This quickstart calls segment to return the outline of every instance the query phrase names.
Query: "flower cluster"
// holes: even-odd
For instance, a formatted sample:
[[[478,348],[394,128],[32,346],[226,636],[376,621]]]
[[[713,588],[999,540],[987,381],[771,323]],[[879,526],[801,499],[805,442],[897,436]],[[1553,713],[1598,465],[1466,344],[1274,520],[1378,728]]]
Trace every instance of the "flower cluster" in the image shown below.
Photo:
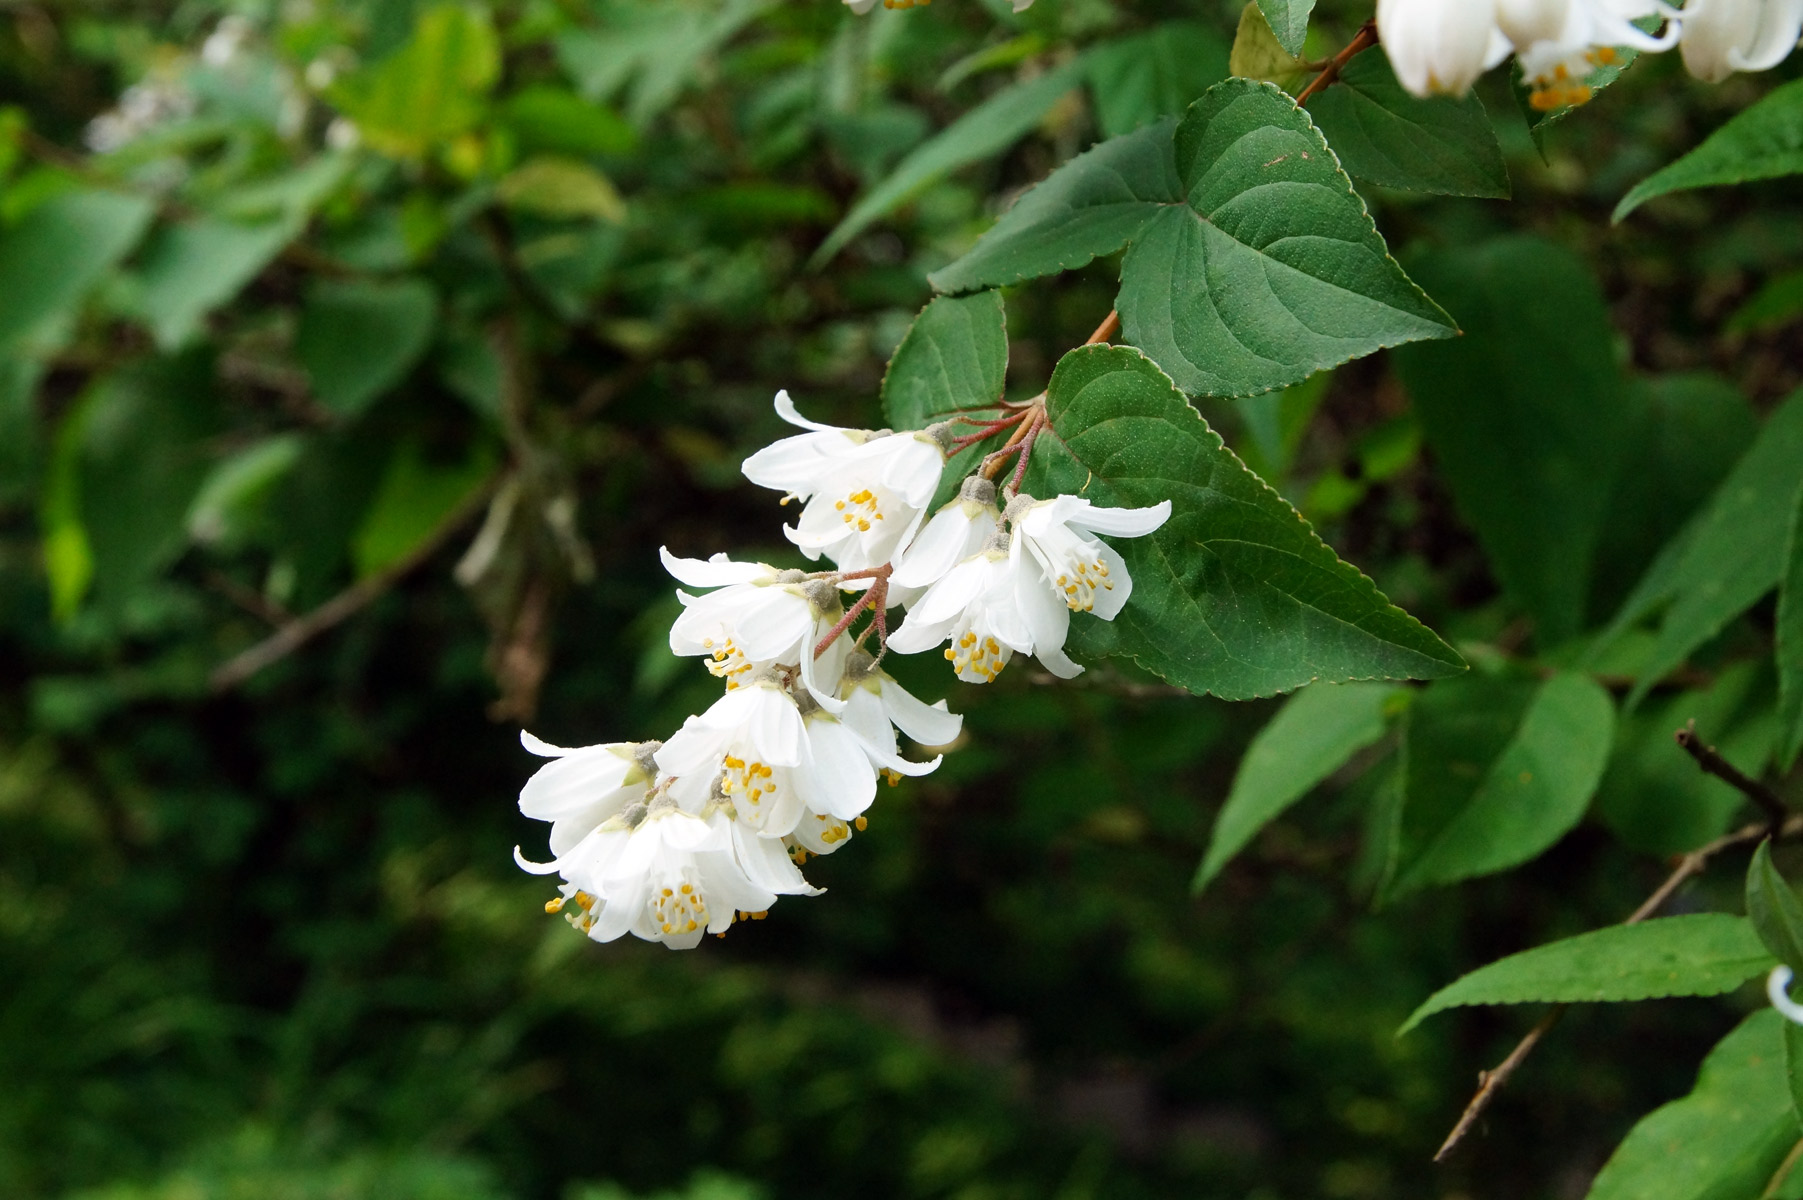
[[[1803,0],[1688,0],[1681,12],[1660,0],[1377,0],[1377,27],[1398,80],[1416,95],[1464,93],[1482,72],[1515,54],[1534,109],[1542,112],[1586,102],[1593,92],[1588,79],[1595,70],[1617,62],[1619,48],[1658,52],[1679,45],[1686,67],[1698,78],[1715,83],[1736,72],[1772,68],[1795,48],[1803,31]]]
[[[684,949],[746,917],[761,918],[780,896],[818,894],[798,869],[810,856],[833,853],[864,827],[880,781],[927,774],[941,761],[903,758],[898,733],[927,748],[945,746],[960,736],[962,718],[913,696],[880,667],[883,655],[939,648],[964,681],[991,682],[1016,653],[1035,656],[1049,672],[1068,679],[1083,670],[1062,650],[1073,611],[1114,619],[1131,595],[1132,581],[1120,555],[1095,535],[1140,536],[1156,530],[1169,516],[1169,502],[1141,509],[1100,508],[1075,495],[1042,500],[997,487],[982,469],[963,482],[957,497],[926,519],[951,450],[1013,428],[1016,437],[984,463],[993,468],[1018,454],[1017,481],[1044,420],[1043,407],[1028,404],[997,420],[970,420],[979,432],[957,439],[950,421],[924,431],[850,430],[808,422],[780,392],[776,412],[807,432],[780,440],[743,462],[746,477],[802,505],[786,536],[810,560],[828,559],[833,568],[810,572],[715,556],[704,561],[662,553],[683,607],[668,636],[675,654],[701,658],[726,689],[718,701],[663,742],[613,743],[566,750],[522,733],[527,750],[553,760],[532,776],[519,797],[522,814],[550,823],[550,862],[530,862],[516,847],[515,860],[527,871],[561,876],[560,895],[546,905],[601,942],[632,934]],[[887,610],[899,604],[906,614],[892,634]]]

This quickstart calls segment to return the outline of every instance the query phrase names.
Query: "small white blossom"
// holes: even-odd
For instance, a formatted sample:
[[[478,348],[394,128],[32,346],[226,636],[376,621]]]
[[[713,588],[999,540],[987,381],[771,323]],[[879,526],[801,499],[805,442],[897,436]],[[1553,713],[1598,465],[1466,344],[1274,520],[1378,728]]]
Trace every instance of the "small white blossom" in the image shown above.
[[[685,810],[698,811],[713,803],[730,803],[738,820],[760,834],[777,838],[790,832],[819,788],[812,777],[820,770],[800,708],[772,675],[767,674],[724,696],[700,716],[691,717],[656,753],[659,768],[675,777],[669,793]]]
[[[983,549],[959,563],[929,587],[888,640],[888,648],[898,653],[916,653],[952,641],[944,653],[960,679],[975,683],[991,682],[1007,664],[1015,652],[1032,653],[1033,638],[1020,608],[1019,560],[1010,554],[1007,533],[995,533]]]
[[[1094,537],[1095,533],[1134,538],[1152,533],[1167,521],[1172,507],[1168,500],[1143,508],[1102,508],[1078,496],[1063,495],[1047,501],[1034,501],[1022,496],[1010,505],[1014,534],[1013,554],[1031,561],[1021,572],[1021,609],[1033,638],[1035,655],[1052,673],[1069,679],[1084,669],[1062,654],[1071,612],[1089,612],[1111,622],[1125,605],[1132,591],[1132,580],[1119,553]]]
[[[958,498],[944,506],[929,520],[899,559],[890,583],[892,588],[915,593],[942,578],[956,565],[978,552],[999,526],[1001,515],[995,504],[995,484],[976,474],[964,481]]]
[[[1510,48],[1497,29],[1495,0],[1377,0],[1376,17],[1381,42],[1399,82],[1414,95],[1463,94],[1486,69],[1499,63]]]
[[[786,392],[779,392],[774,403],[781,418],[810,432],[779,440],[746,459],[741,468],[749,480],[805,502],[797,525],[785,528],[786,535],[812,560],[824,554],[843,570],[858,571],[886,564],[913,535],[939,483],[945,460],[944,447],[933,433],[850,430],[809,421],[801,416]]]
[[[1689,73],[1709,83],[1720,82],[1736,71],[1761,71],[1776,66],[1796,47],[1803,32],[1803,0],[1689,0],[1683,11],[1680,51]]]
[[[1617,62],[1616,46],[1655,52],[1671,48],[1680,34],[1674,21],[1658,36],[1647,34],[1632,23],[1649,15],[1668,18],[1677,15],[1658,0],[1499,0],[1499,14],[1507,14],[1523,79],[1530,88],[1529,105],[1539,112],[1587,102],[1593,94],[1586,78],[1596,69]]]
[[[554,856],[565,853],[600,824],[624,811],[632,803],[646,800],[656,773],[654,756],[661,743],[615,743],[573,748],[556,747],[522,730],[521,743],[531,753],[553,759],[530,778],[520,792],[519,811],[530,818],[551,822],[549,845]]]
[[[699,597],[677,591],[685,610],[670,628],[669,647],[677,656],[706,656],[708,670],[734,688],[760,666],[773,663],[798,668],[803,685],[826,707],[838,708],[834,694],[846,651],[845,639],[836,639],[817,660],[813,652],[843,614],[836,588],[820,580],[809,580],[804,572],[779,570],[762,563],[737,562],[720,553],[706,560],[680,558],[663,549],[659,551],[666,570],[680,582],[695,588],[717,589]]]

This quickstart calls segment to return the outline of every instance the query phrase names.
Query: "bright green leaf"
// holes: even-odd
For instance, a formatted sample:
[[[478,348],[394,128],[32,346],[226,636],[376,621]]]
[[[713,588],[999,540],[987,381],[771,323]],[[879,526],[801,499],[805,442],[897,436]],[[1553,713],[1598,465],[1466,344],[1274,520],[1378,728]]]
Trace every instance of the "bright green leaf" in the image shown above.
[[[1117,302],[1128,340],[1140,346],[1187,391],[1226,396],[1248,395],[1288,385],[1318,370],[1400,342],[1452,335],[1451,320],[1409,280],[1390,257],[1366,210],[1305,112],[1271,85],[1235,79],[1213,87],[1188,110],[1171,140],[1161,124],[1105,144],[1065,165],[1006,214],[967,256],[933,277],[934,286],[953,291],[1006,283],[1083,264],[1130,241]]]
[[[1035,78],[1011,84],[949,125],[906,156],[882,181],[863,196],[826,238],[809,262],[816,267],[822,266],[868,226],[900,207],[923,189],[961,167],[993,156],[1017,141],[1036,126],[1055,103],[1081,80],[1082,66],[1080,59]]]
[[[204,544],[235,544],[241,541],[275,486],[299,459],[305,443],[298,434],[278,434],[241,449],[216,464],[207,475],[190,505],[185,521],[190,538]]]
[[[1619,222],[1648,199],[1687,189],[1728,185],[1803,173],[1803,79],[1779,86],[1760,101],[1733,118],[1686,155],[1638,184],[1619,203],[1612,218]]]
[[[1364,53],[1347,62],[1334,83],[1313,99],[1311,113],[1347,173],[1381,186],[1440,194],[1506,199],[1511,194],[1508,173],[1490,120],[1474,91],[1460,98],[1438,97],[1423,99],[1411,95],[1398,83],[1385,54]]]
[[[1427,691],[1412,705],[1406,734],[1407,790],[1399,821],[1389,897],[1507,869],[1539,855],[1579,822],[1602,777],[1613,739],[1615,710],[1609,694],[1586,675],[1560,674],[1524,694],[1522,683],[1473,677]]]
[[[611,109],[585,99],[564,88],[536,85],[511,93],[501,104],[501,113],[524,152],[578,156],[627,154],[637,147],[638,135],[631,125]]]
[[[443,464],[428,461],[415,442],[405,442],[395,450],[368,510],[351,543],[353,563],[359,578],[367,577],[407,556],[488,481],[495,468],[495,455],[488,443],[480,443],[464,462]]]
[[[1746,1200],[1764,1195],[1769,1180],[1799,1139],[1800,1127],[1790,1099],[1781,1016],[1770,1009],[1750,1015],[1713,1049],[1703,1063],[1693,1092],[1646,1115],[1629,1133],[1593,1182],[1586,1200]]]
[[[1706,996],[1724,993],[1769,970],[1775,963],[1746,919],[1717,912],[1675,916],[1604,928],[1521,952],[1476,970],[1435,993],[1412,1014],[1398,1032],[1406,1033],[1427,1017],[1451,1007],[1539,1002],[1614,1002],[1676,996]]]
[[[399,157],[418,158],[437,148],[441,143],[471,127],[481,117],[488,93],[500,75],[501,57],[500,43],[485,10],[459,3],[439,4],[420,13],[410,40],[400,50],[335,84],[327,95],[356,125],[363,141],[374,149]]]
[[[357,281],[321,281],[309,292],[296,339],[296,353],[309,376],[319,401],[342,416],[354,416],[404,378],[428,347],[438,304],[430,286],[416,278],[389,282]]]
[[[626,218],[625,205],[610,180],[598,170],[576,159],[542,155],[528,160],[501,179],[496,190],[497,199],[512,209],[550,218],[591,218],[617,223]]]
[[[1793,512],[1777,613],[1776,652],[1780,691],[1780,731],[1776,757],[1780,771],[1788,771],[1803,749],[1803,486],[1799,486]]]
[[[1002,398],[1008,354],[1005,316],[1001,294],[993,290],[962,297],[939,297],[926,305],[891,358],[881,390],[885,420],[894,429],[921,429],[938,421],[950,419],[958,409],[979,409],[966,416],[989,416]],[[981,457],[995,446],[979,442],[960,451],[949,459],[936,503],[951,499],[963,477],[975,470]],[[961,426],[959,433],[975,431]]]
[[[1291,49],[1279,38],[1258,3],[1248,0],[1241,13],[1230,55],[1230,70],[1234,76],[1271,83],[1288,91],[1296,90],[1308,70],[1297,49]]]
[[[1284,500],[1238,460],[1158,367],[1133,348],[1097,344],[1067,353],[1053,374],[1046,403],[1052,431],[1036,443],[1023,490],[1036,495],[1078,494],[1104,506],[1147,506],[1169,498],[1173,515],[1156,534],[1117,543],[1132,575],[1133,599],[1112,623],[1078,615],[1071,623],[1069,647],[1079,660],[1122,654],[1189,691],[1239,700],[1290,691],[1309,682],[1443,677],[1463,670],[1461,659],[1429,630],[1389,603],[1365,576],[1338,558]]]
[[[1176,21],[1162,23],[1149,31],[1092,46],[1085,56],[1099,123],[1105,136],[1113,137],[1181,111],[1207,88],[1228,75],[1228,49],[1211,27],[1196,22]]]
[[[1257,0],[1258,6],[1269,26],[1284,48],[1291,54],[1301,55],[1309,17],[1315,5],[1315,0]]]
[[[1748,919],[1763,943],[1775,958],[1795,971],[1803,971],[1803,902],[1773,864],[1769,840],[1760,843],[1751,860],[1746,878],[1745,893]]]
[[[1631,421],[1628,387],[1615,360],[1610,317],[1590,272],[1567,251],[1535,238],[1508,238],[1470,249],[1443,251],[1421,262],[1418,272],[1454,314],[1467,336],[1445,343],[1408,347],[1394,359],[1459,512],[1475,531],[1495,574],[1514,600],[1534,617],[1543,646],[1579,633],[1585,618],[1592,568]]]
[[[39,504],[39,525],[42,541],[42,556],[49,588],[52,617],[60,623],[75,615],[93,580],[93,557],[81,511],[81,454],[87,418],[99,389],[92,389],[65,413],[53,439]]]
[[[148,198],[106,191],[78,190],[60,193],[38,205],[12,226],[0,231],[0,354],[22,352],[41,355],[62,339],[65,324],[92,287],[134,247],[149,224],[155,207]]]
[[[1797,492],[1803,485],[1803,390],[1792,395],[1767,421],[1757,440],[1700,511],[1647,572],[1614,621],[1618,632],[1664,607],[1658,642],[1629,701],[1636,704],[1649,688],[1732,620],[1777,586],[1783,574]]]
[[[1252,741],[1240,763],[1227,800],[1216,819],[1210,843],[1191,887],[1198,892],[1263,828],[1349,760],[1356,753],[1384,736],[1387,711],[1398,697],[1397,689],[1381,684],[1321,684],[1300,689]]]

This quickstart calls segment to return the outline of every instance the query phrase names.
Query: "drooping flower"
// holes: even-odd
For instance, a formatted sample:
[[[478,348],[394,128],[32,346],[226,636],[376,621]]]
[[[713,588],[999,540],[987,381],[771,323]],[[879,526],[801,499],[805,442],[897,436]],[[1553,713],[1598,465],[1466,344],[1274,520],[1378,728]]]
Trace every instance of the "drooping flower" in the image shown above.
[[[529,752],[552,759],[529,779],[520,793],[519,806],[523,815],[551,823],[549,843],[554,856],[563,854],[600,824],[647,797],[656,774],[655,754],[662,743],[614,743],[575,748],[556,747],[522,730],[521,742]]]
[[[782,439],[747,458],[741,468],[751,482],[782,491],[805,504],[796,526],[785,527],[785,534],[812,560],[824,554],[844,571],[858,571],[887,564],[915,533],[942,475],[946,451],[938,430],[893,432],[843,429],[810,421],[800,415],[786,392],[779,392],[774,403],[781,418],[810,432]]]
[[[798,668],[803,685],[826,707],[837,708],[835,693],[846,650],[844,639],[836,639],[817,660],[813,652],[843,614],[838,591],[829,582],[809,580],[805,572],[779,570],[764,564],[736,562],[719,553],[706,561],[676,557],[664,549],[659,551],[666,570],[680,582],[698,589],[716,589],[698,597],[677,591],[685,609],[672,626],[669,637],[670,650],[678,656],[706,656],[708,671],[725,680],[730,692],[762,665],[775,664]]]
[[[734,822],[717,807],[699,815],[686,812],[664,795],[647,804],[635,804],[604,823],[552,863],[538,864],[525,860],[516,847],[516,860],[522,868],[539,874],[560,873],[566,881],[559,898],[546,906],[556,912],[573,900],[572,923],[599,942],[611,941],[627,933],[677,949],[693,948],[704,933],[723,933],[741,913],[763,913],[784,894],[817,894],[777,845],[735,835]]]
[[[1706,82],[1720,82],[1736,71],[1762,71],[1777,65],[1795,48],[1803,34],[1803,0],[1688,0],[1682,15],[1680,51],[1688,72]]]
[[[917,653],[951,640],[945,654],[960,678],[973,683],[992,682],[1016,652],[1033,653],[1033,638],[1020,607],[1019,558],[1010,555],[1008,533],[993,532],[982,549],[960,562],[926,589],[899,627],[888,637],[887,648],[899,653]]]
[[[1463,94],[1484,71],[1506,57],[1509,47],[1496,28],[1496,0],[1377,0],[1376,17],[1381,43],[1399,82],[1414,95]]]
[[[692,717],[655,753],[659,768],[674,777],[669,793],[686,811],[699,812],[711,804],[731,803],[738,819],[757,831],[781,835],[793,827],[803,809],[803,769],[812,769],[806,728],[796,700],[781,687],[774,674],[766,670],[737,690],[730,691],[701,715]]]
[[[928,521],[900,558],[890,582],[892,588],[905,591],[925,588],[940,579],[959,563],[977,553],[999,526],[1001,514],[995,504],[996,490],[994,483],[977,474],[963,481],[959,497],[944,506]]]
[[[1671,48],[1680,35],[1674,12],[1658,0],[1497,0],[1499,21],[1515,47],[1524,82],[1530,87],[1529,105],[1539,112],[1587,102],[1593,93],[1587,80],[1594,70],[1617,62],[1617,46],[1655,52]],[[1668,26],[1659,36],[1646,33],[1632,22],[1654,16],[1668,18]]]

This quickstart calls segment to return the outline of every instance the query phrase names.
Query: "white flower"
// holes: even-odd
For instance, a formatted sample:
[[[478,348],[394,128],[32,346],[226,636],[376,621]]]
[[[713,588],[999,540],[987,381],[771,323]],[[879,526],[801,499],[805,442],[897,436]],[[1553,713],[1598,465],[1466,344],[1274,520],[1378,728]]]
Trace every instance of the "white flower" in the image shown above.
[[[552,864],[532,864],[515,852],[520,867],[535,873],[561,873],[568,883],[560,890],[579,907],[571,921],[597,941],[611,941],[627,933],[674,948],[693,948],[704,933],[723,933],[740,914],[765,913],[780,894],[816,894],[777,844],[741,836],[726,813],[716,808],[701,815],[689,814],[662,797],[648,806],[636,804],[600,826]],[[547,906],[552,912],[564,907],[558,900]]]
[[[1531,90],[1529,105],[1539,112],[1588,102],[1593,91],[1585,81],[1595,69],[1615,63],[1617,46],[1655,52],[1671,48],[1679,36],[1678,24],[1672,21],[1662,35],[1648,35],[1632,23],[1649,15],[1669,18],[1677,15],[1658,0],[1497,0],[1499,19],[1515,47],[1523,78]]]
[[[836,588],[821,580],[809,580],[803,571],[782,571],[760,563],[740,563],[720,553],[706,560],[679,558],[660,548],[662,562],[671,575],[689,587],[718,589],[700,597],[677,591],[684,608],[668,635],[671,651],[678,656],[708,656],[707,670],[726,681],[729,692],[760,666],[773,663],[798,668],[804,685],[824,706],[838,708],[835,691],[847,647],[846,639],[836,639],[817,660],[814,651],[843,614]]]
[[[983,550],[961,562],[926,589],[902,623],[888,638],[887,648],[899,653],[915,653],[935,647],[949,638],[952,644],[944,652],[960,679],[975,683],[992,682],[1016,652],[1031,653],[1035,644],[1020,606],[1019,559],[1010,555],[1007,533],[994,533]]]
[[[1101,508],[1080,497],[1065,495],[1043,502],[1020,496],[1010,506],[1014,535],[1013,555],[1028,558],[1032,564],[1021,569],[1021,609],[1033,637],[1035,657],[1057,676],[1071,678],[1083,670],[1062,653],[1071,611],[1091,612],[1111,622],[1131,596],[1132,582],[1124,561],[1117,552],[1091,535],[1098,533],[1128,537],[1145,536],[1162,526],[1172,511],[1169,500],[1145,508]]]
[[[1495,0],[1377,0],[1376,17],[1382,45],[1399,82],[1416,96],[1464,93],[1483,71],[1505,58],[1509,47],[1496,29]]]
[[[749,480],[805,502],[799,521],[784,532],[812,560],[824,554],[845,572],[883,566],[913,535],[944,471],[944,447],[935,433],[851,430],[815,423],[801,417],[786,392],[778,392],[774,403],[782,419],[812,432],[781,439],[746,459],[741,468]]]
[[[519,800],[520,811],[528,817],[552,823],[549,842],[553,856],[564,854],[597,826],[623,811],[630,803],[646,800],[656,773],[654,756],[661,743],[616,743],[574,748],[556,747],[522,730],[521,742],[529,752],[556,760],[540,768],[523,787]]]
[[[1803,0],[1689,0],[1683,11],[1680,47],[1683,61],[1692,75],[1707,82],[1719,82],[1736,71],[1762,71],[1777,65],[1796,47],[1803,32]]]
[[[978,552],[1000,525],[1001,515],[995,504],[996,489],[992,482],[974,474],[964,481],[958,498],[941,508],[925,525],[897,562],[896,570],[890,580],[891,588],[907,592],[925,588],[943,577],[956,565]]]
[[[732,804],[739,819],[758,832],[779,836],[788,832],[799,819],[803,807],[804,771],[813,769],[805,724],[795,700],[768,673],[723,696],[702,715],[693,717],[655,753],[659,768],[675,777],[669,793],[685,810],[696,812],[721,801]]]

